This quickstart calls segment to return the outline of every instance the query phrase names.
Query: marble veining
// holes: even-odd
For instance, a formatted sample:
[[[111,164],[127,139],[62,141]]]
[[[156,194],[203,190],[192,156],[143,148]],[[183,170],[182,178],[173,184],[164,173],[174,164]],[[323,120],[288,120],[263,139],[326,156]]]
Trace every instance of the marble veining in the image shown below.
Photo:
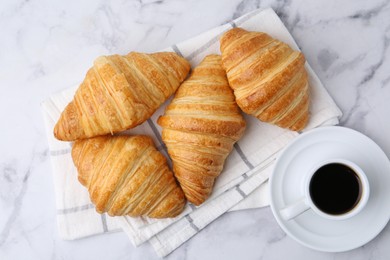
[[[107,234],[74,241],[63,241],[57,236],[55,198],[50,161],[40,108],[40,103],[53,93],[78,84],[96,56],[114,53],[124,54],[132,50],[150,52],[165,48],[214,27],[225,23],[257,8],[273,7],[294,37],[309,62],[344,113],[340,124],[365,133],[380,145],[386,154],[390,157],[390,119],[388,115],[390,94],[390,0],[350,1],[233,0],[229,1],[186,0],[78,1],[16,0],[0,2],[0,29],[2,33],[0,44],[0,119],[1,124],[0,159],[0,259],[155,259],[156,255],[149,244],[134,248],[124,233]],[[166,258],[171,259],[387,259],[390,254],[390,229],[389,225],[372,241],[360,248],[344,253],[326,253],[310,250],[293,241],[278,226],[267,206],[261,209],[247,210],[225,214]]]
[[[376,74],[383,64],[385,60],[387,51],[389,46],[390,40],[387,36],[384,36],[383,43],[381,47],[381,52],[379,60],[368,68],[363,76],[363,77],[357,86],[357,94],[353,105],[340,123],[345,124],[351,119],[352,114],[358,107],[362,102],[360,102],[360,101],[365,99],[363,95],[364,95],[363,91],[364,91],[363,87],[367,85],[375,76]],[[361,115],[365,116],[364,115],[369,112],[367,111]],[[363,19],[365,19],[365,16],[363,16]]]

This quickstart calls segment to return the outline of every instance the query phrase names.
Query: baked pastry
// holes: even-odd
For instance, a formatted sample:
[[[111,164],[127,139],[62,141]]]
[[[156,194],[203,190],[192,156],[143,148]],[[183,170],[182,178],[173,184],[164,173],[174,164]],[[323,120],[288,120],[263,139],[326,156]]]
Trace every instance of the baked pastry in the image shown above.
[[[228,84],[225,72],[221,66],[221,57],[217,55],[209,55],[194,69],[192,74],[179,88],[170,104],[166,109],[165,114],[158,119],[158,124],[163,127],[162,138],[166,145],[173,164],[173,172],[183,190],[188,201],[196,205],[203,203],[210,196],[215,179],[221,172],[226,158],[231,151],[234,143],[242,136],[246,124],[234,100],[234,95]]]
[[[278,40],[274,39],[265,33],[259,32],[250,32],[240,28],[235,28],[226,32],[220,39],[220,47],[222,55],[222,65],[226,71],[230,86],[233,88],[237,103],[245,113],[253,115],[262,121],[267,122],[296,131],[302,130],[307,124],[309,117],[309,91],[307,74],[304,67],[305,59],[302,53],[291,49],[288,45]]]
[[[78,179],[88,190],[92,201],[96,207],[96,211],[100,213],[107,212],[112,216],[128,215],[133,217],[140,216],[148,216],[154,218],[161,218],[174,217],[181,213],[185,204],[185,198],[172,173],[167,166],[166,159],[155,147],[151,138],[146,136],[101,136],[88,139],[79,140],[74,143],[72,150],[72,157],[78,171]]]
[[[121,131],[132,128],[142,123],[149,118],[164,101],[173,94],[187,75],[190,69],[190,65],[186,60],[175,53],[165,52],[150,54],[132,52],[125,56],[115,55],[98,57],[94,62],[93,68],[89,69],[84,80],[79,87],[72,102],[67,105],[54,129],[54,134],[57,139],[67,141],[72,141]]]

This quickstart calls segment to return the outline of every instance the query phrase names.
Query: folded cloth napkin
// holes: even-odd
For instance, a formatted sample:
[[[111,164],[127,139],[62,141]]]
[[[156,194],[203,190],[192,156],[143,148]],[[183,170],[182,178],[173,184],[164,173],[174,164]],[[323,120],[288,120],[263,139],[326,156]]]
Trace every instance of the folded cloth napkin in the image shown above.
[[[227,211],[233,210],[262,207],[268,204],[267,187],[267,180],[278,152],[300,133],[282,129],[272,125],[260,122],[256,118],[245,115],[247,123],[247,129],[242,139],[235,145],[234,149],[227,159],[224,170],[218,178],[211,196],[205,203],[198,207],[188,204],[182,214],[175,218],[158,220],[149,218],[111,217],[96,213],[86,190],[77,182],[77,174],[70,155],[71,143],[61,142],[54,138],[52,132],[60,113],[73,96],[77,88],[71,88],[54,95],[42,103],[43,114],[45,119],[53,168],[57,207],[59,235],[65,239],[74,239],[116,230],[120,227],[126,232],[134,245],[138,245],[149,240],[159,256],[165,256],[171,252],[214,220]],[[266,32],[272,36],[287,43],[294,49],[298,49],[294,40],[278,17],[272,9],[258,9],[224,25],[213,29],[187,41],[172,46],[164,51],[174,51],[187,59],[194,68],[207,55],[213,53],[219,53],[219,38],[225,31],[237,26],[249,30]],[[342,114],[308,64],[306,64],[309,78],[311,96],[310,121],[304,131],[323,125],[333,125],[338,123],[338,119]],[[161,139],[161,129],[156,123],[157,118],[164,113],[168,100],[151,118],[141,125],[127,132],[131,134],[147,134],[153,138],[157,147],[164,155],[168,157],[166,149]]]

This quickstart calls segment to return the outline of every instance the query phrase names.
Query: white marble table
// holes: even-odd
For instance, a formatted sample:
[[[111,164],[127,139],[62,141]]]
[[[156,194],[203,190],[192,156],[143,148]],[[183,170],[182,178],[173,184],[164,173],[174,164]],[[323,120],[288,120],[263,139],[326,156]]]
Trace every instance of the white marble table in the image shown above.
[[[326,1],[262,1],[248,0],[210,1],[206,0],[188,1],[148,0],[142,1],[80,1],[6,0],[0,2],[0,113],[1,131],[0,152],[0,259],[155,259],[156,255],[149,244],[134,248],[124,233],[108,234],[75,241],[62,241],[58,236],[56,228],[56,213],[50,161],[39,103],[53,93],[78,83],[96,56],[111,53],[125,53],[131,50],[154,51],[171,45],[176,42],[189,38],[259,7],[272,7],[280,16],[302,49],[306,57],[344,113],[340,124],[362,132],[376,141],[390,158],[390,47],[390,1]],[[390,224],[372,241],[363,247],[344,253],[322,253],[305,248],[288,237],[278,226],[267,206],[263,209],[249,210],[225,214],[169,256],[170,259],[248,259],[387,259],[390,255]]]

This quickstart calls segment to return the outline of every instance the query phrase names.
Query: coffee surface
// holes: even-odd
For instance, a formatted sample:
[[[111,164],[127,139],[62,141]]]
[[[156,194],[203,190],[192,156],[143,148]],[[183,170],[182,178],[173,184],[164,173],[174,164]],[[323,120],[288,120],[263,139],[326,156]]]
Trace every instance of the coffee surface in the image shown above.
[[[334,215],[338,215],[346,213],[353,209],[358,203],[360,199],[362,186],[359,178],[355,172],[349,167],[343,164],[337,163],[330,163],[319,168],[313,175],[309,185],[309,190],[312,201],[320,210],[326,213]]]

